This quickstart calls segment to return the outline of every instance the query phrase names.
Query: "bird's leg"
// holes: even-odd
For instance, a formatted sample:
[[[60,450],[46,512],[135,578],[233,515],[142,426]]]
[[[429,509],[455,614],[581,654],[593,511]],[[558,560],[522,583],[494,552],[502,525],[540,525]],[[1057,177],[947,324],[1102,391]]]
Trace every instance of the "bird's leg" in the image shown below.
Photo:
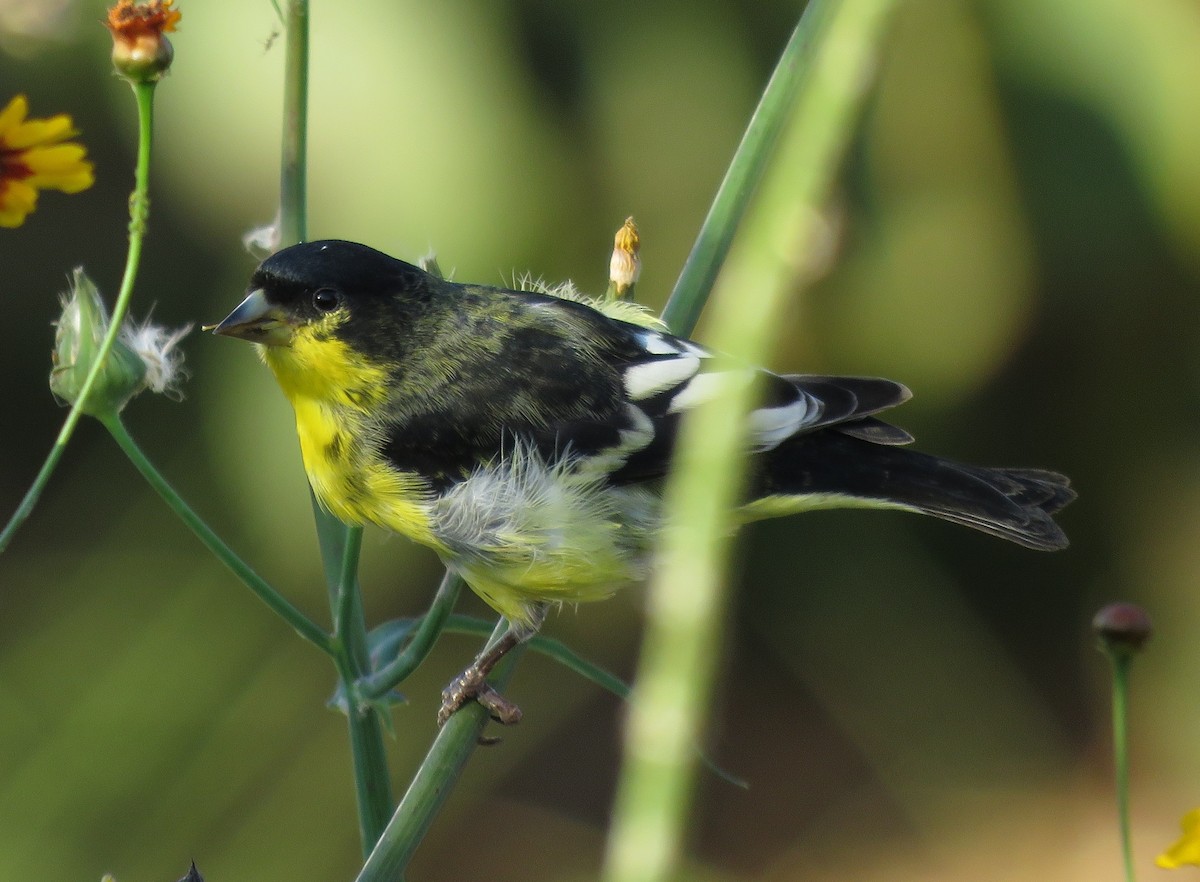
[[[437,717],[438,725],[444,725],[451,715],[467,702],[474,699],[486,708],[493,719],[502,724],[509,725],[519,722],[522,716],[520,708],[502,695],[485,680],[499,661],[510,651],[536,634],[544,619],[548,608],[547,604],[538,604],[530,621],[526,623],[517,623],[509,621],[507,629],[501,637],[488,645],[477,655],[472,664],[456,677],[442,692],[442,705]]]

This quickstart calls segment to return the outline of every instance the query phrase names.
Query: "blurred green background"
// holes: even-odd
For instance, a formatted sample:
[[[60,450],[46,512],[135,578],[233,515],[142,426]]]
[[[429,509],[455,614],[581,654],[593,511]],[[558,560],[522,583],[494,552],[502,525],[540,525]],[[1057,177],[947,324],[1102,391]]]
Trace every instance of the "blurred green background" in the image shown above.
[[[1073,548],[1044,556],[940,523],[889,513],[834,512],[754,526],[742,535],[709,752],[751,785],[746,792],[701,774],[692,876],[712,880],[1118,879],[1119,862],[1111,803],[1107,671],[1087,629],[1092,612],[1112,598],[1138,600],[1152,611],[1158,632],[1132,678],[1135,839],[1142,867],[1175,836],[1177,817],[1200,802],[1200,597],[1200,362],[1200,9],[1194,0],[947,0],[903,4],[878,64],[878,81],[829,211],[836,234],[831,272],[793,306],[779,369],[890,375],[917,391],[897,418],[929,450],[980,463],[1053,467],[1074,477],[1081,499],[1062,515]],[[170,517],[96,425],[85,423],[36,514],[0,561],[0,880],[174,880],[193,857],[209,880],[351,879],[360,862],[344,720],[322,706],[333,688],[330,665],[271,616]],[[313,12],[311,234],[357,239],[411,260],[433,249],[459,280],[501,283],[524,271],[602,291],[613,231],[632,213],[643,232],[641,299],[662,304],[798,10],[790,2],[556,3],[546,0],[316,3]],[[63,416],[46,389],[52,319],[69,270],[82,264],[111,299],[122,267],[135,126],[128,86],[110,76],[102,3],[67,0],[0,0],[0,103],[26,92],[34,115],[72,113],[97,167],[97,186],[77,197],[48,193],[22,229],[0,231],[1,513],[6,518],[31,480]],[[183,0],[175,69],[159,89],[151,232],[133,309],[166,324],[216,321],[239,300],[253,263],[239,239],[276,212],[282,46],[269,2]],[[497,748],[478,752],[418,856],[412,879],[568,880],[590,878],[599,866],[619,754],[620,702],[547,661],[528,655],[510,692],[527,717]],[[185,343],[191,375],[183,403],[144,396],[126,411],[135,434],[199,511],[264,574],[321,622],[326,614],[307,493],[287,405],[248,347],[196,334]],[[403,540],[367,532],[363,575],[371,622],[421,611],[437,585],[437,561]],[[546,632],[626,676],[632,672],[640,629],[640,590],[551,617]],[[390,747],[399,792],[432,739],[439,689],[478,648],[450,635],[409,684]]]

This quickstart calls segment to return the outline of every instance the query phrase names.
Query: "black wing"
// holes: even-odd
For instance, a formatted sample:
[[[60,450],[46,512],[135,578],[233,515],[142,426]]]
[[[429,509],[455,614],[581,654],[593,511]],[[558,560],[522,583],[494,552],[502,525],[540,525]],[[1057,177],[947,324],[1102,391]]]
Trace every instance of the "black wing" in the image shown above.
[[[439,368],[416,381],[401,367],[393,385],[399,390],[383,432],[382,453],[398,468],[417,471],[437,486],[452,483],[521,442],[552,461],[565,457],[605,457],[613,482],[624,483],[660,478],[667,470],[682,413],[711,397],[728,375],[701,346],[669,334],[611,319],[583,304],[546,295],[470,286],[453,286],[457,302],[439,318],[443,328],[423,335],[432,349],[423,360]],[[895,444],[911,440],[907,434],[870,416],[908,399],[909,391],[899,383],[870,378],[779,375],[757,370],[763,387],[763,402],[750,416],[752,444],[757,451],[770,450],[794,435],[829,426],[882,443]],[[460,345],[462,340],[480,340],[473,349]],[[489,322],[488,328],[471,327],[476,322]]]

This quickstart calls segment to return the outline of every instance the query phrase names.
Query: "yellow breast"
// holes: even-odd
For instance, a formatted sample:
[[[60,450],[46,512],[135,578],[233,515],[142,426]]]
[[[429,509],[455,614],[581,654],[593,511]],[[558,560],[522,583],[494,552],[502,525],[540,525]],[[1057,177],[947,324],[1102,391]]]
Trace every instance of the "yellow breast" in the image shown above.
[[[337,338],[318,338],[300,331],[291,346],[265,347],[262,355],[294,408],[303,461],[312,488],[320,503],[342,521],[353,524],[373,523],[440,550],[429,528],[428,487],[416,473],[398,471],[378,453],[379,431],[376,415],[387,401],[388,371],[369,362]]]

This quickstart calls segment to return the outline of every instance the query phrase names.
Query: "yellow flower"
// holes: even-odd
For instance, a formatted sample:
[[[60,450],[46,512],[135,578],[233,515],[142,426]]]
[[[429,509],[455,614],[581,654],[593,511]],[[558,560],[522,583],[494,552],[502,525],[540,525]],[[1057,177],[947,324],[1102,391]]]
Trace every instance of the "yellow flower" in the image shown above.
[[[82,145],[66,140],[76,134],[69,116],[62,114],[46,119],[26,119],[29,103],[24,95],[17,95],[0,113],[0,227],[17,228],[36,207],[39,189],[54,189],[67,193],[76,193],[89,187],[94,183],[93,165],[85,159],[86,151]]]
[[[1200,866],[1200,807],[1187,813],[1181,821],[1182,837],[1155,860],[1158,867],[1166,869],[1174,869],[1184,865],[1193,865]]]

